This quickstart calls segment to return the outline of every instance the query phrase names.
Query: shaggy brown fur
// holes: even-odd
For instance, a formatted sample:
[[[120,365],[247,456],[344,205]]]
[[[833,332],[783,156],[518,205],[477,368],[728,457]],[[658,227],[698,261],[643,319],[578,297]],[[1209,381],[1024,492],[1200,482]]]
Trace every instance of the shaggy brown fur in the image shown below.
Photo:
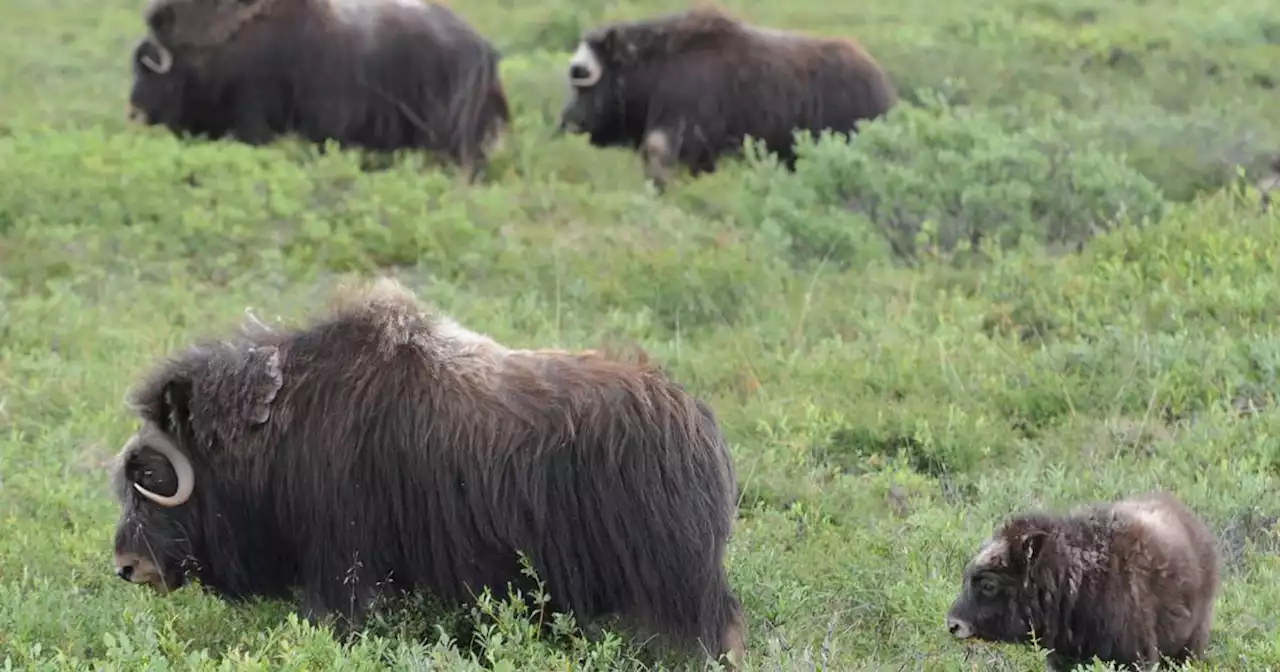
[[[857,122],[883,116],[897,101],[896,89],[874,59],[855,43],[844,39],[815,38],[746,24],[711,4],[681,13],[597,28],[585,34],[569,65],[569,79],[574,90],[563,111],[558,132],[586,133],[595,147],[624,146],[640,150],[646,174],[660,189],[668,182],[676,162],[689,166],[693,175],[715,171],[719,156],[739,153],[748,134],[762,142],[789,168],[795,168],[794,132],[802,130],[814,135],[824,129],[854,135]]]
[[[163,124],[176,133],[220,138],[228,135],[248,144],[263,144],[291,131],[318,145],[332,139],[340,144],[379,152],[410,148],[444,152],[475,178],[500,143],[510,121],[509,105],[498,74],[499,52],[460,16],[443,5],[404,0],[152,0],[144,15],[149,31],[143,45],[135,48],[130,117],[145,124]]]
[[[1196,514],[1168,493],[1153,493],[1108,504],[1094,504],[1062,517],[1038,512],[1017,515],[999,526],[965,569],[963,589],[946,616],[947,627],[956,638],[1019,643],[1030,643],[1033,631],[1041,646],[1051,650],[1049,665],[1059,672],[1098,659],[1150,670],[1163,656],[1178,662],[1202,655],[1208,641],[1219,582],[1220,562],[1214,537]]]
[[[300,586],[307,616],[339,615],[356,623],[378,593],[423,588],[454,604],[465,602],[487,586],[502,595],[508,582],[527,593],[533,586],[519,570],[517,551],[525,552],[550,592],[554,609],[572,611],[583,623],[610,614],[696,654],[699,643],[712,654],[744,655],[742,615],[722,563],[736,512],[736,480],[731,458],[713,411],[648,362],[625,362],[599,353],[512,349],[425,310],[394,281],[339,301],[328,317],[297,331],[279,331],[258,327],[234,341],[196,346],[150,373],[132,398],[143,425],[119,455],[114,484],[123,509],[114,546],[120,577],[169,590],[192,577],[225,598],[285,597]],[[186,493],[179,492],[187,464]]]

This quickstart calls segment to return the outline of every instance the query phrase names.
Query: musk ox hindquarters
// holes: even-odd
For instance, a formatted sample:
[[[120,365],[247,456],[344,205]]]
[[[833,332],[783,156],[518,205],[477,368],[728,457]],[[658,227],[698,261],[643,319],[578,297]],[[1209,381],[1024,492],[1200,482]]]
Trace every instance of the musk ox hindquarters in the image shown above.
[[[947,629],[957,638],[1016,643],[1031,643],[1033,634],[1049,653],[1050,667],[1061,672],[1096,659],[1149,670],[1163,658],[1181,662],[1202,656],[1207,646],[1219,584],[1220,562],[1215,538],[1199,517],[1171,494],[1156,492],[1110,503],[1086,506],[1064,517],[1036,511],[1015,516],[1000,525],[964,569],[962,590],[946,616]]]
[[[192,579],[226,599],[285,595],[300,587],[308,617],[338,616],[351,628],[378,594],[423,589],[457,605],[489,587],[501,596],[508,584],[529,592],[517,553],[525,553],[552,596],[551,608],[571,612],[584,623],[612,614],[692,653],[743,655],[744,622],[722,562],[736,513],[737,478],[714,411],[646,361],[624,361],[597,353],[511,349],[424,308],[394,282],[384,281],[339,301],[330,315],[292,332],[257,327],[230,341],[197,346],[156,368],[131,396],[142,426],[119,453],[113,478],[122,509],[115,540],[116,571],[125,580],[169,591]]]
[[[139,118],[173,119],[170,129],[192,131],[191,117],[200,117],[246,144],[263,144],[290,132],[317,144],[332,140],[343,146],[386,152],[410,148],[445,153],[474,179],[500,144],[510,121],[510,108],[498,73],[500,54],[494,46],[459,15],[442,5],[406,0],[153,0],[145,10],[148,49],[157,55],[143,60],[135,57],[134,90],[154,88],[167,81],[179,81],[186,95],[161,97],[131,96]]]
[[[600,27],[585,33],[569,63],[570,96],[564,107],[557,132],[587,134],[592,145],[639,148],[646,175],[661,189],[670,179],[676,163],[687,166],[693,175],[715,171],[719,156],[740,153],[745,135],[758,139],[789,168],[795,168],[794,131],[816,133],[827,130],[853,135],[858,122],[883,116],[898,100],[894,85],[871,56],[851,40],[812,37],[749,25],[714,7],[698,7],[682,13]]]

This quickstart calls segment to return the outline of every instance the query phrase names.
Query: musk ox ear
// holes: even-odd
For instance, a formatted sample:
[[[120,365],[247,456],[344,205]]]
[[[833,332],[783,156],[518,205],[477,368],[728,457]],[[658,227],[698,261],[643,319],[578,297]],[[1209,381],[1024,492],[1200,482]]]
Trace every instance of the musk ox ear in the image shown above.
[[[1048,533],[1041,530],[1028,531],[1019,537],[1019,559],[1024,567],[1031,567],[1038,558]]]
[[[283,378],[279,350],[274,346],[256,346],[247,352],[247,379],[243,398],[247,420],[253,425],[264,424],[269,420],[273,403],[283,384]]]
[[[171,435],[180,436],[189,428],[191,416],[191,405],[194,387],[192,381],[184,377],[173,377],[164,386],[162,396],[162,406],[158,413],[161,426],[165,426],[165,419]]]

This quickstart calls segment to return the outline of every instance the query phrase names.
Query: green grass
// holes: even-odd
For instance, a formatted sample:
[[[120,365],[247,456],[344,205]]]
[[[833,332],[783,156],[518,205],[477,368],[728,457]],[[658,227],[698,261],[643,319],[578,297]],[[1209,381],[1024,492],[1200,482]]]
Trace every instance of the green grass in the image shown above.
[[[339,278],[391,271],[462,322],[516,346],[592,347],[608,341],[638,342],[716,408],[731,439],[744,496],[728,567],[748,615],[751,670],[1036,670],[1032,648],[958,645],[941,626],[965,561],[1000,517],[1027,507],[1062,507],[1168,487],[1201,512],[1221,537],[1227,570],[1205,670],[1280,670],[1280,413],[1272,404],[1280,373],[1280,220],[1239,189],[1280,146],[1280,94],[1275,91],[1280,32],[1272,0],[898,2],[728,2],[748,19],[854,37],[868,45],[901,85],[906,104],[851,147],[827,140],[809,147],[795,175],[750,158],[656,196],[644,187],[635,155],[549,138],[564,92],[563,65],[578,31],[603,21],[680,8],[677,1],[516,3],[494,0],[458,4],[506,53],[502,72],[519,118],[485,185],[459,189],[453,175],[406,161],[385,172],[360,173],[356,156],[311,153],[288,141],[267,149],[181,141],[125,125],[129,46],[141,27],[138,1],[0,0],[6,27],[0,45],[0,538],[0,660],[11,669],[586,669],[619,669],[636,654],[626,641],[539,637],[510,606],[486,604],[480,617],[423,609],[385,615],[362,640],[345,645],[291,617],[289,604],[231,607],[190,588],[164,599],[114,578],[110,560],[117,509],[108,493],[104,464],[134,428],[121,400],[142,370],[192,339],[232,329],[249,305],[262,317],[304,318]],[[474,624],[476,644],[455,643]]]

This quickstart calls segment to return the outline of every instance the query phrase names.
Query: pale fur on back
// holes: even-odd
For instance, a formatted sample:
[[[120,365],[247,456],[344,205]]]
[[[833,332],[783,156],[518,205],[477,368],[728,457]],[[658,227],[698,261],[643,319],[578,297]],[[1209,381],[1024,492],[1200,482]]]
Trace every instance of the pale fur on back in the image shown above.
[[[511,348],[491,336],[468,328],[452,317],[421,302],[414,293],[393,277],[381,277],[372,281],[342,285],[329,300],[329,315],[356,317],[376,326],[382,336],[381,346],[385,351],[406,345],[417,347],[434,360],[452,367],[459,375],[476,374],[485,377],[501,374],[512,357],[560,357],[573,355],[594,356],[601,354],[595,350],[572,351],[556,348]]]

